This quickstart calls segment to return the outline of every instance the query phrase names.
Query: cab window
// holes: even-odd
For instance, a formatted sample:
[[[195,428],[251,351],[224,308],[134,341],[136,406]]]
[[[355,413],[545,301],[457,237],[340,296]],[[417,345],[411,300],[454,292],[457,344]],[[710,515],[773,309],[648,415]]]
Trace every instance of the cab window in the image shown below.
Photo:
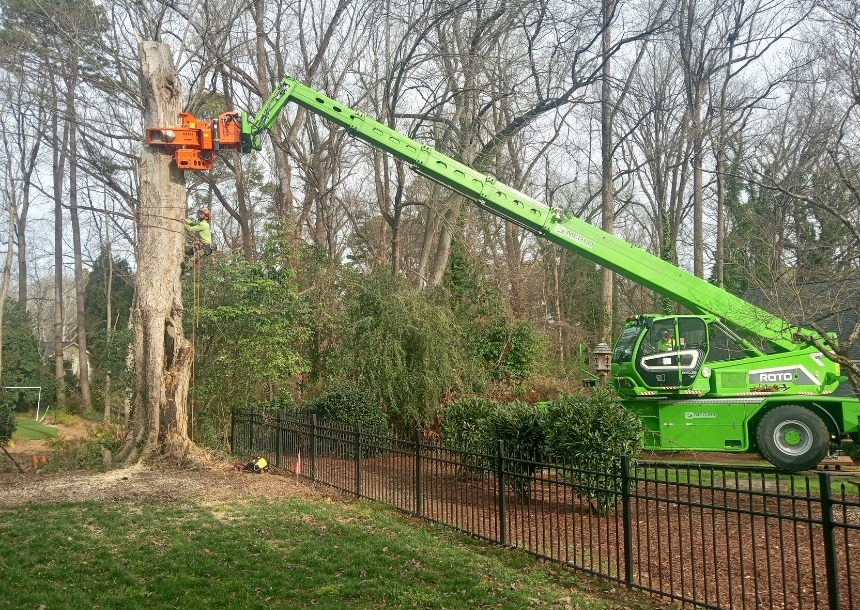
[[[667,319],[655,321],[644,337],[640,347],[640,352],[646,354],[665,353],[677,349],[678,345],[675,335],[675,318],[669,318]]]
[[[612,362],[617,363],[630,362],[632,358],[633,350],[637,339],[642,329],[640,326],[629,326],[623,330],[617,341],[613,351]]]

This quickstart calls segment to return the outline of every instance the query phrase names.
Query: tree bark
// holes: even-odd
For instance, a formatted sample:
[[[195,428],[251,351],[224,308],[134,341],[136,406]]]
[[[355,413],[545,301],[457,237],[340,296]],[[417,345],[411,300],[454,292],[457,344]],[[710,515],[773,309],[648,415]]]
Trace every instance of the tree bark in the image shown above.
[[[13,241],[11,237],[15,228],[15,223],[16,213],[15,206],[10,205],[8,208],[9,216],[9,232],[10,238],[8,241],[8,247],[5,264],[3,269],[2,280],[0,283],[0,372],[2,372],[2,353],[3,337],[2,333],[4,312],[6,300],[8,295],[11,278],[11,269],[13,262]]]
[[[74,117],[74,110],[71,109],[72,123],[70,131],[69,143],[70,147],[69,154],[70,175],[69,180],[69,200],[74,260],[76,304],[77,342],[79,356],[79,376],[83,406],[84,410],[89,410],[91,406],[88,353],[86,333],[85,290],[85,280],[83,270],[80,228],[77,200],[77,171],[78,165],[76,145],[77,141]]]
[[[614,222],[614,187],[612,171],[613,151],[613,142],[612,135],[614,110],[612,106],[611,71],[611,21],[614,10],[614,0],[604,0],[603,5],[602,57],[603,61],[603,68],[601,88],[601,156],[602,162],[601,173],[602,177],[601,200],[602,230],[609,234],[613,234]],[[600,336],[602,342],[611,343],[613,327],[613,293],[614,275],[610,269],[603,267],[601,277],[601,302],[602,314]]]
[[[38,155],[44,131],[44,126],[42,126],[29,154],[25,155],[23,150],[21,150],[20,166],[22,178],[22,202],[16,214],[15,232],[18,246],[17,252],[18,262],[18,302],[26,310],[28,297],[27,284],[27,262],[26,229],[32,184],[32,174],[38,159]],[[38,116],[43,122],[43,115],[41,111]]]
[[[145,145],[141,152],[139,173],[140,193],[138,216],[137,268],[132,317],[134,335],[133,354],[135,374],[131,417],[119,459],[129,462],[156,455],[169,455],[182,459],[192,446],[187,429],[187,399],[193,354],[192,346],[183,334],[180,265],[183,257],[184,235],[183,221],[186,210],[186,191],[184,174],[163,151]],[[141,58],[141,86],[144,105],[144,126],[178,125],[182,99],[180,82],[168,44],[149,41],[139,42]]]
[[[112,289],[113,275],[112,252],[108,228],[109,224],[105,222],[106,234],[106,248],[108,268],[105,285],[106,307],[106,333],[107,353],[111,355],[112,349],[112,332],[113,328],[112,305]],[[104,423],[110,424],[111,402],[111,371],[108,369],[105,374],[104,389]]]
[[[704,279],[704,238],[703,215],[703,192],[704,188],[703,165],[703,154],[704,138],[702,116],[701,87],[697,86],[692,111],[693,163],[693,220],[694,230],[693,234],[694,268],[694,276]]]
[[[54,300],[54,339],[55,351],[54,355],[56,392],[56,407],[61,410],[65,405],[64,329],[63,268],[63,237],[62,194],[68,135],[69,123],[65,122],[62,138],[62,144],[58,149],[55,145],[53,155],[53,168],[54,230],[55,251],[54,256],[55,273]],[[52,121],[54,140],[59,139],[59,118],[60,108],[59,93],[53,85],[53,97],[54,109]]]

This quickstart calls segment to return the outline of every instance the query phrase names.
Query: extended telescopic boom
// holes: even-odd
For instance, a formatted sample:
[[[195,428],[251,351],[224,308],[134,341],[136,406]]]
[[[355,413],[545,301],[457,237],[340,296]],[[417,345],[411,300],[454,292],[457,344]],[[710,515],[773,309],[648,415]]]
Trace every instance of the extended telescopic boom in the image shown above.
[[[198,121],[190,115],[183,115],[183,128],[155,128],[147,131],[147,141],[152,144],[174,147],[177,164],[184,169],[208,169],[211,165],[211,151],[235,147],[246,153],[261,148],[260,136],[272,129],[281,110],[290,101],[349,130],[350,134],[410,164],[414,170],[470,198],[480,206],[682,305],[695,314],[716,316],[729,326],[747,335],[761,338],[777,352],[786,352],[807,347],[797,336],[818,336],[815,332],[791,326],[785,321],[691,274],[576,217],[551,208],[449,157],[411,139],[379,122],[333,100],[289,77],[285,77],[253,118],[246,113],[227,112],[214,121]],[[745,343],[750,355],[761,355],[760,351],[750,343]]]

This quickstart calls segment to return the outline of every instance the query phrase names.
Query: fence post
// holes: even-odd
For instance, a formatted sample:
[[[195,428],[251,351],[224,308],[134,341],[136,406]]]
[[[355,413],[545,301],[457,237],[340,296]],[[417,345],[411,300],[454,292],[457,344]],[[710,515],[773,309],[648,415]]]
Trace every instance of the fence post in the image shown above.
[[[252,457],[256,457],[253,455],[254,451],[254,437],[255,415],[255,411],[253,408],[250,410],[249,425],[249,443],[248,454]]]
[[[820,471],[819,476],[824,547],[828,597],[828,610],[840,610],[840,592],[838,578],[838,564],[834,534],[835,526],[833,516],[833,505],[830,482],[830,473],[826,471]]]
[[[498,442],[497,465],[498,501],[499,509],[499,527],[500,537],[499,542],[503,545],[507,545],[506,508],[506,485],[504,467],[503,463],[505,453],[504,440],[500,438]]]
[[[316,482],[317,476],[317,415],[312,413],[311,446],[311,479]]]
[[[283,446],[283,435],[284,437],[282,414],[282,410],[278,410],[276,418],[276,432],[277,436],[276,443],[276,467],[281,468],[282,464]]]
[[[231,422],[230,445],[230,451],[231,455],[235,455],[236,420],[236,410],[235,406],[231,408]]]
[[[356,495],[360,497],[361,495],[361,482],[362,450],[362,421],[357,422],[356,435],[356,466],[355,477]]]
[[[423,434],[423,429],[419,427],[415,431],[415,514],[419,517],[423,517],[423,476],[421,448],[421,442]]]
[[[621,470],[623,531],[625,582],[629,588],[633,583],[633,561],[632,538],[632,524],[630,500],[630,478],[629,474],[630,464],[630,459],[628,455],[621,456]]]

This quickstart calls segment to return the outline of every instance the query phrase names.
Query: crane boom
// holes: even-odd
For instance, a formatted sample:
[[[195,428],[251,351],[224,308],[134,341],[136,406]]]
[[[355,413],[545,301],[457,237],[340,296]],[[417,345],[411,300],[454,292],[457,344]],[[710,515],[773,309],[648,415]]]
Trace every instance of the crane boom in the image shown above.
[[[425,145],[419,143],[385,125],[331,99],[290,77],[285,77],[255,117],[242,116],[242,148],[247,151],[261,149],[259,135],[273,127],[276,116],[288,100],[348,130],[351,135],[410,164],[414,170],[470,198],[480,206],[680,304],[696,314],[715,316],[734,329],[763,339],[777,352],[791,351],[803,345],[792,340],[797,334],[814,335],[818,334],[795,327],[764,310],[574,216],[561,213],[498,181]],[[749,344],[750,351],[758,351]]]

